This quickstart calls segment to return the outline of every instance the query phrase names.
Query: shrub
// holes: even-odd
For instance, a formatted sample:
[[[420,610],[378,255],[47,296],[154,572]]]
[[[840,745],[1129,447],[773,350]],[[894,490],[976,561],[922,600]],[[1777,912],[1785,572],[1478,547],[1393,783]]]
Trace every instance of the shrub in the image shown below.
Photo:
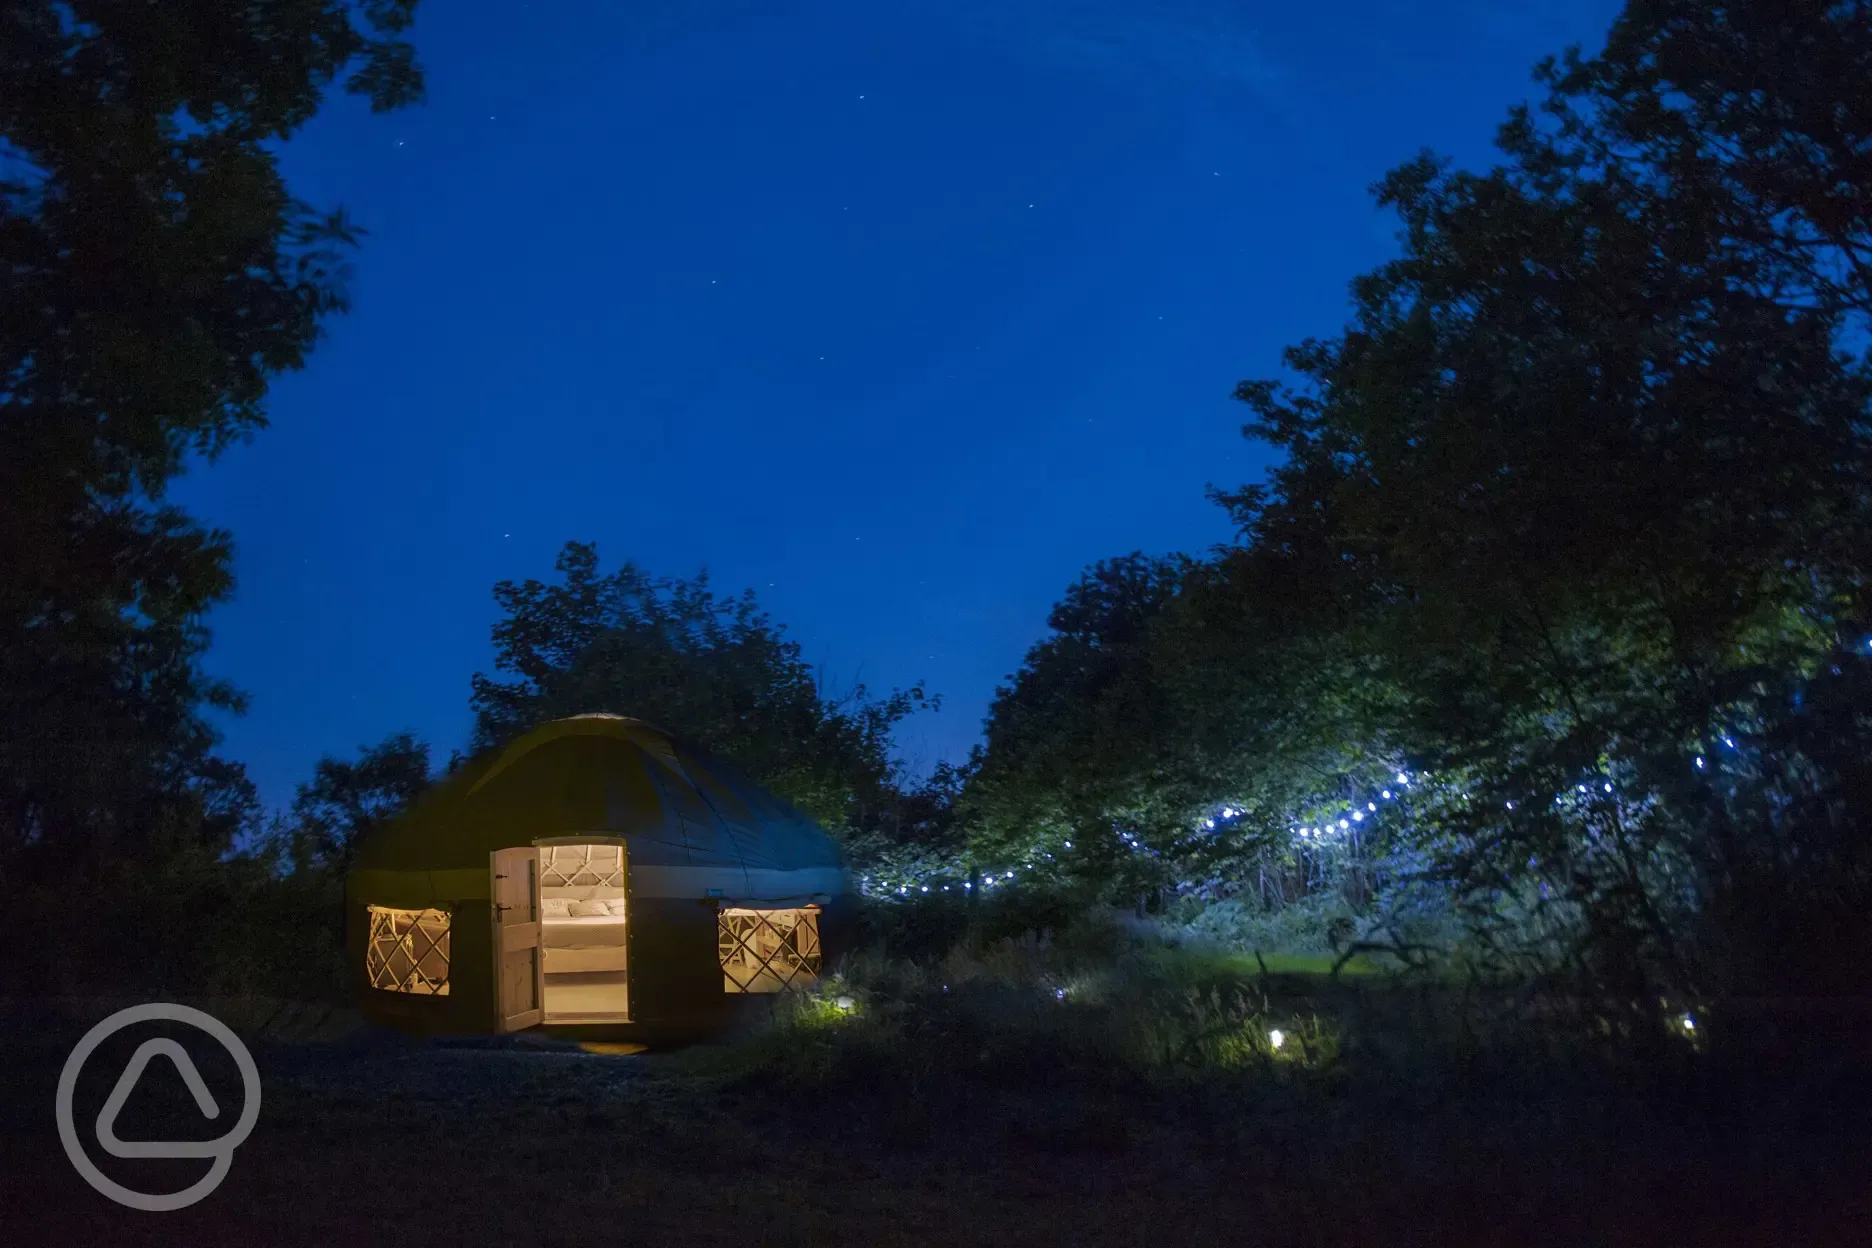
[[[261,860],[178,857],[163,861],[99,868],[94,879],[11,885],[0,897],[8,912],[47,939],[25,942],[6,962],[0,991],[38,997],[95,993],[332,1000],[343,993],[342,883],[317,871],[280,876]],[[73,918],[71,897],[98,893],[112,898],[108,907]]]
[[[1336,895],[1316,892],[1282,906],[1265,908],[1252,900],[1233,899],[1204,903],[1183,902],[1168,928],[1183,938],[1219,947],[1270,954],[1329,955],[1344,947],[1359,932],[1360,918]]]

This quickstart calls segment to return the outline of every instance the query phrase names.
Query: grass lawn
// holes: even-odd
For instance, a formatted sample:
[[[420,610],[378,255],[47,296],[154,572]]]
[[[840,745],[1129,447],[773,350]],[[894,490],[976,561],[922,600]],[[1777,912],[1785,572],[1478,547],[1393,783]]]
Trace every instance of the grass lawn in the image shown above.
[[[1537,1078],[1348,1064],[1331,1078],[1277,1064],[1145,1074],[1102,1055],[1106,1024],[1127,1018],[1113,1003],[1078,1005],[1045,992],[1028,1006],[958,990],[929,1002],[889,1001],[800,1030],[671,1052],[630,1052],[631,1046],[440,1044],[363,1031],[311,1043],[254,1043],[265,1095],[259,1122],[221,1188],[197,1205],[166,1215],[123,1210],[86,1187],[63,1156],[50,1113],[61,1062],[91,1018],[0,1017],[0,1197],[7,1244],[431,1244],[862,1245],[1285,1245],[1864,1244],[1872,1215],[1872,1144],[1862,1112],[1872,1093],[1863,1068],[1790,1061],[1718,1076],[1685,1065],[1668,1078]],[[157,1061],[117,1126],[122,1139],[213,1137],[172,1071]],[[202,1172],[202,1161],[120,1161],[92,1152],[110,1174],[153,1191],[178,1189]],[[105,1051],[80,1086],[80,1122],[93,1121],[118,1069]],[[1178,961],[1192,980],[1242,968]]]

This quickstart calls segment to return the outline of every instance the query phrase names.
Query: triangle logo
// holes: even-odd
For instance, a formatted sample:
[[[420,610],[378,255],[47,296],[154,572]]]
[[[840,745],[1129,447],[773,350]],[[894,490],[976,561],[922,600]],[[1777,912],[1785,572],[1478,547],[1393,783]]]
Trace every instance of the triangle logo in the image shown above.
[[[186,1050],[173,1039],[158,1038],[146,1041],[137,1048],[100,1111],[96,1129],[100,1144],[107,1153],[120,1158],[165,1158],[214,1157],[224,1151],[224,1141],[121,1141],[114,1130],[116,1120],[150,1061],[158,1055],[168,1058],[193,1096],[198,1107],[208,1120],[219,1118],[220,1109]]]

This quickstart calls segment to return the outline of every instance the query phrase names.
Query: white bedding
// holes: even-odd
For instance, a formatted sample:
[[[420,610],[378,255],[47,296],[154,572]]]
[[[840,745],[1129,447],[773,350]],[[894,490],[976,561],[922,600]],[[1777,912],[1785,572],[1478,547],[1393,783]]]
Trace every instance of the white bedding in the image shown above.
[[[589,916],[565,918],[547,918],[542,921],[542,942],[549,948],[594,948],[621,947],[626,944],[626,918],[622,916]]]

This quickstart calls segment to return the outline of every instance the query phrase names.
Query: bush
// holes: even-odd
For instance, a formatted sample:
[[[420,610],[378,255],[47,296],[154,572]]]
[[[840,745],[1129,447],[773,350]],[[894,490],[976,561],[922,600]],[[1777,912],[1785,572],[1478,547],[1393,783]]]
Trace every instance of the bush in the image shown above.
[[[1180,902],[1166,927],[1179,936],[1203,944],[1264,954],[1331,955],[1349,943],[1360,930],[1360,917],[1335,894],[1313,893],[1280,907],[1264,908],[1251,900],[1231,899],[1205,903]]]
[[[938,894],[893,900],[865,898],[859,906],[859,942],[861,947],[883,951],[894,957],[915,962],[940,958],[966,938],[970,917],[966,899],[951,895]]]
[[[975,895],[957,892],[863,899],[859,909],[859,946],[904,961],[926,963],[942,959],[960,946],[979,949],[1009,940],[1036,939],[1065,940],[1112,956],[1121,937],[1098,908],[1088,907],[1083,898],[1067,890],[1034,886]]]
[[[825,1094],[901,1089],[918,1098],[968,1103],[972,1088],[1013,1092],[1066,1088],[1107,1092],[1140,1091],[1190,1077],[1330,1071],[1336,1060],[1338,1042],[1333,1021],[1308,1006],[1270,1001],[1254,982],[1238,974],[1232,984],[1193,986],[1160,950],[1132,946],[1112,957],[1110,928],[1068,928],[1065,938],[1032,935],[954,950],[935,962],[909,962],[872,950],[848,957],[812,990],[781,999],[766,1030],[744,1041],[731,1062],[732,1080],[745,1086]]]
[[[335,1000],[345,992],[341,881],[315,871],[281,877],[260,859],[180,856],[152,864],[122,864],[100,869],[96,878],[45,883],[16,883],[0,892],[0,904],[28,930],[44,933],[45,939],[21,942],[6,961],[0,991],[25,996],[109,995],[251,997],[314,1001]],[[109,896],[110,906],[74,917],[71,903],[75,895]]]

